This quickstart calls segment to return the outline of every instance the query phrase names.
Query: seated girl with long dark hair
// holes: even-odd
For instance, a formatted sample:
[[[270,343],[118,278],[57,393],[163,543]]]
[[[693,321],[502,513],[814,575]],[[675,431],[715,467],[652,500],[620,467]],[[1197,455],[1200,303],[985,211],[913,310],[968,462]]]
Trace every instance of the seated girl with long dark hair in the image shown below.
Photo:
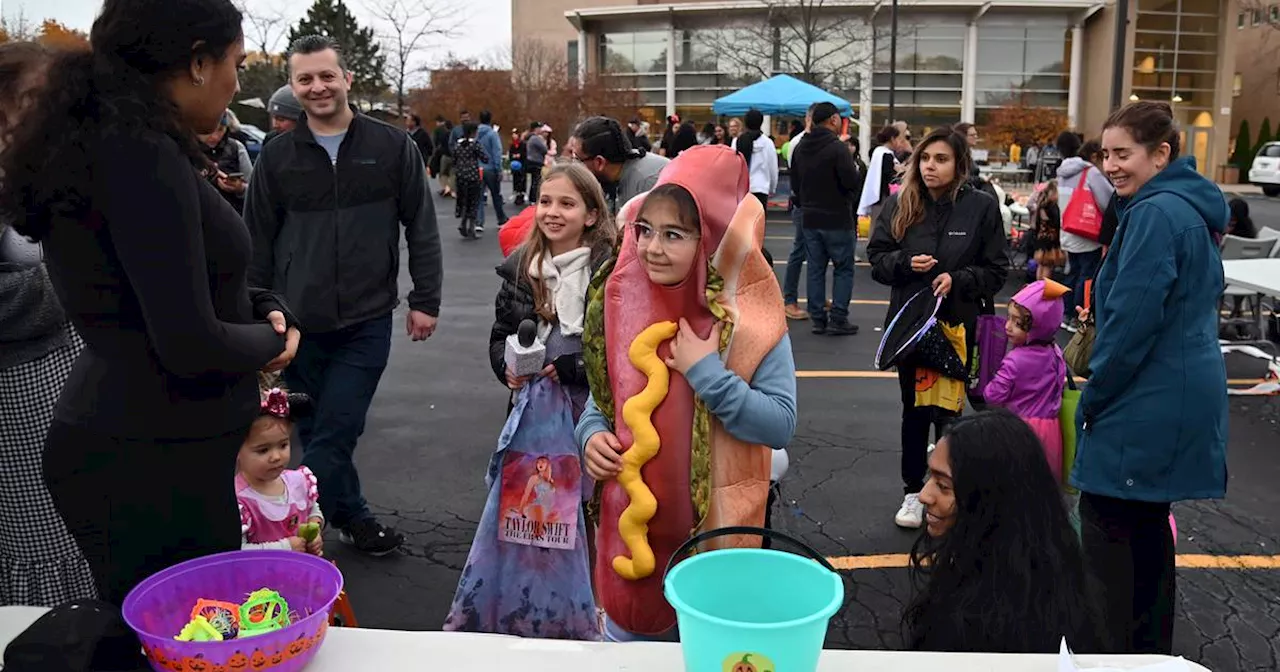
[[[1096,652],[1108,649],[1102,613],[1086,571],[1078,537],[1070,525],[1058,487],[1043,456],[1038,438],[1023,420],[999,408],[953,421],[928,458],[929,478],[919,497],[926,508],[925,532],[911,550],[910,569],[916,595],[903,614],[902,623],[907,646],[916,650],[1014,653],[1056,653],[1064,635],[1074,651]]]

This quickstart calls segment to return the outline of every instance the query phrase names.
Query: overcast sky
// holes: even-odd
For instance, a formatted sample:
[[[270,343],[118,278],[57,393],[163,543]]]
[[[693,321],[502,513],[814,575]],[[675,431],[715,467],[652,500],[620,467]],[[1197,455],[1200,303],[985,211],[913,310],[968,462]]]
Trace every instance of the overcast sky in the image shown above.
[[[444,43],[436,42],[431,49],[423,54],[423,61],[432,64],[443,60],[450,51],[462,57],[483,57],[505,46],[510,42],[511,28],[511,0],[443,0],[455,2],[464,8],[465,21],[457,38]],[[102,4],[102,0],[0,0],[0,9],[5,19],[13,21],[22,13],[29,23],[37,24],[45,18],[55,19],[73,28],[88,31]],[[292,23],[302,16],[311,4],[309,0],[243,0],[250,12],[278,13],[283,15]],[[347,0],[347,4],[362,25],[374,27],[378,32],[381,28],[367,7],[378,0]],[[246,34],[253,30],[246,25]],[[429,2],[438,2],[442,0],[425,0]]]

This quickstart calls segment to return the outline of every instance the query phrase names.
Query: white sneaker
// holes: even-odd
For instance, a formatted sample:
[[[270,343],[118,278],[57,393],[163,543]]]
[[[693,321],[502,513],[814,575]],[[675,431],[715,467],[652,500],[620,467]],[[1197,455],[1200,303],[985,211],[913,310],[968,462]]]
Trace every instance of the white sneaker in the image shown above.
[[[905,495],[902,505],[895,517],[895,524],[901,527],[911,529],[919,529],[923,523],[923,506],[920,502],[918,493],[914,493]]]

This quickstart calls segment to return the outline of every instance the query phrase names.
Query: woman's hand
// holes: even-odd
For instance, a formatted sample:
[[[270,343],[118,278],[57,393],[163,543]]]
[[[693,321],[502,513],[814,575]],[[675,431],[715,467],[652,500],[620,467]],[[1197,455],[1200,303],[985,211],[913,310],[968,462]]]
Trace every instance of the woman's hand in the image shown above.
[[[247,184],[241,176],[231,177],[220,171],[216,177],[216,182],[219,189],[225,192],[237,195],[243,195],[247,189]]]
[[[942,273],[934,279],[932,286],[934,290],[934,295],[938,297],[946,296],[952,290],[952,276],[948,273]]]
[[[664,361],[668,367],[679,372],[683,375],[694,365],[707,356],[713,354],[718,354],[721,335],[722,325],[718,322],[714,325],[708,338],[704,339],[699,338],[686,319],[681,318],[679,324],[679,330],[670,347],[670,356]]]
[[[307,542],[299,536],[292,536],[287,538],[292,551],[299,552],[307,552]]]
[[[1075,309],[1077,313],[1078,318],[1081,323],[1083,323],[1087,321],[1090,315],[1090,309],[1085,308],[1081,306],[1077,306]]]
[[[558,383],[560,382],[558,372],[554,364],[548,364],[540,373],[538,376],[548,378],[554,382]]]
[[[285,335],[286,338],[284,351],[274,359],[267,363],[262,370],[268,373],[274,373],[282,370],[288,366],[296,355],[300,339],[300,332],[296,327],[291,327],[286,330]]]
[[[621,473],[622,467],[621,455],[622,449],[621,443],[612,432],[602,431],[591,436],[586,445],[584,453],[587,473],[596,481],[603,481],[612,479]]]
[[[910,261],[911,265],[911,270],[918,273],[927,273],[937,264],[937,260],[930,255],[921,254],[911,257]]]
[[[531,376],[516,376],[510,367],[507,367],[505,373],[507,387],[512,390],[518,390],[524,386],[529,380]]]

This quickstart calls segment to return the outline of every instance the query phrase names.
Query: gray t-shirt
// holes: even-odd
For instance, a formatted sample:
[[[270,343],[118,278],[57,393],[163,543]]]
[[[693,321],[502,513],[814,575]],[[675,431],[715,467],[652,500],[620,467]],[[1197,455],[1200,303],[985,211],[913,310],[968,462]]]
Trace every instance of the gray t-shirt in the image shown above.
[[[339,149],[343,140],[347,134],[347,130],[335,135],[326,135],[314,134],[316,140],[326,151],[329,155],[332,164],[336,165]]]
[[[671,160],[653,153],[647,153],[642,157],[625,162],[617,185],[617,205],[619,209],[628,201],[636,195],[649,191],[654,187],[660,173]]]

